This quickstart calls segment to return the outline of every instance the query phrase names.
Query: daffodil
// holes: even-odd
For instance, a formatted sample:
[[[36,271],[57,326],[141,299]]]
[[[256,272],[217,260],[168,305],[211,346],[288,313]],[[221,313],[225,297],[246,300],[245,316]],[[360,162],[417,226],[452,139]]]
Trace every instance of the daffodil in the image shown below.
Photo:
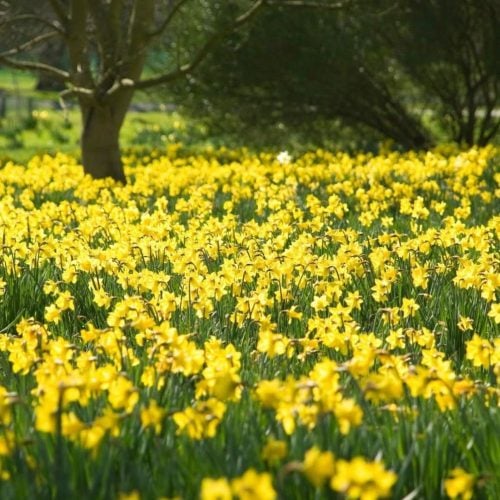
[[[476,476],[467,472],[461,468],[455,468],[450,473],[448,477],[444,481],[444,485],[447,496],[452,499],[459,498],[465,500],[470,500],[473,496],[473,489],[476,482]]]

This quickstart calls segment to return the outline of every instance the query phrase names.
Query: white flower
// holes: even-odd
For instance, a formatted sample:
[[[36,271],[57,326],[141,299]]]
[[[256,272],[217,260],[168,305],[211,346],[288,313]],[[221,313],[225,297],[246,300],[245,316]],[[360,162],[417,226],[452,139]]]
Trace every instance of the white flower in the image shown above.
[[[283,151],[279,153],[276,158],[278,162],[282,165],[289,164],[292,160],[292,158],[288,151]]]

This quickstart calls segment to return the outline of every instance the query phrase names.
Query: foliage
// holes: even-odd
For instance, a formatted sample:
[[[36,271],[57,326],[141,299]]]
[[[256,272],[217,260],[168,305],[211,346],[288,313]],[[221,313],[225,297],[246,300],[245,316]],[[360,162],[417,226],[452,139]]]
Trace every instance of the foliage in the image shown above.
[[[235,33],[207,58],[200,70],[176,85],[175,91],[195,113],[211,113],[217,122],[225,112],[235,113],[252,125],[281,122],[301,127],[318,119],[341,119],[343,124],[361,124],[407,148],[424,148],[443,139],[469,145],[489,143],[499,132],[500,120],[496,110],[500,101],[500,74],[497,60],[500,47],[500,9],[497,1],[464,0],[460,2],[432,0],[383,1],[373,2],[346,2],[342,9],[295,9],[277,8],[265,10],[246,30]]]
[[[185,156],[173,145],[166,154],[124,158],[129,184],[123,187],[110,180],[91,180],[70,155],[36,156],[24,166],[8,162],[0,171],[2,236],[0,333],[0,495],[4,498],[152,498],[179,496],[186,498],[301,498],[461,497],[495,498],[499,489],[498,392],[499,363],[498,244],[498,151],[491,147],[459,151],[346,155],[319,150],[296,157],[222,149],[203,155]]]
[[[394,56],[405,71],[421,90],[421,99],[436,111],[443,128],[447,129],[450,137],[459,144],[487,144],[500,130],[500,118],[494,114],[500,102],[500,69],[498,63],[498,54],[500,50],[500,4],[495,0],[467,0],[457,3],[451,0],[405,0],[399,9],[393,9],[388,13],[386,25],[394,25],[397,29],[380,29],[380,36],[393,50]]]

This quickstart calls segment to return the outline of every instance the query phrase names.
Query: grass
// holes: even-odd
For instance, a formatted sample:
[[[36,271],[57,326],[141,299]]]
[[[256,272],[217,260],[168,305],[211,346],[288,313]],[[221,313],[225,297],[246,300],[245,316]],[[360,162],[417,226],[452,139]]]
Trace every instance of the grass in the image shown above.
[[[370,494],[372,498],[444,498],[456,492],[494,500],[499,487],[500,442],[498,438],[498,203],[494,195],[499,173],[498,151],[491,147],[463,152],[350,156],[321,150],[279,161],[274,154],[222,149],[192,155],[171,147],[168,156],[152,149],[147,157],[125,157],[129,186],[86,178],[72,156],[34,157],[27,166],[8,164],[0,171],[2,255],[0,266],[0,493],[3,498],[216,498],[217,487],[242,498],[344,498]],[[131,135],[142,133],[149,123],[128,124]],[[185,129],[180,118],[169,126],[180,135]]]
[[[180,111],[129,111],[121,132],[121,144],[125,153],[133,151],[147,156],[152,149],[164,153],[169,146],[181,145],[185,150],[194,154],[222,148],[237,149],[264,150],[276,152],[286,148],[296,153],[302,153],[318,146],[313,143],[305,141],[301,133],[279,125],[263,133],[258,129],[252,130],[238,126],[233,130],[214,130],[213,123],[185,115]],[[22,107],[18,110],[12,109],[5,118],[1,119],[2,131],[0,135],[0,161],[5,162],[9,160],[25,163],[35,155],[61,152],[79,156],[80,117],[78,110],[43,109],[35,110],[32,114]],[[335,149],[354,150],[358,142],[349,131],[338,132],[338,125],[330,125],[329,129],[334,140],[324,139]],[[372,141],[362,144],[365,150],[376,150],[379,144]]]
[[[5,161],[9,159],[20,162],[26,162],[32,157],[38,154],[54,154],[58,152],[70,153],[75,155],[79,154],[80,117],[77,109],[72,109],[66,112],[59,110],[44,110],[35,112],[32,116],[8,116],[4,121],[5,126],[3,132],[0,136],[0,157]],[[183,141],[191,142],[196,141],[199,147],[203,147],[205,143],[203,138],[206,133],[202,127],[191,124],[187,125],[186,120],[177,113],[151,112],[130,112],[122,129],[121,142],[125,149],[135,148],[145,151],[149,148],[165,149],[168,144]]]
[[[11,70],[4,68],[0,69],[0,89],[12,92],[29,93],[33,92],[36,84],[36,77],[30,73],[26,72]]]
[[[366,130],[353,130],[335,121],[318,123],[303,130],[297,130],[281,123],[269,126],[263,131],[261,127],[242,123],[234,117],[224,116],[216,120],[212,117],[187,114],[179,107],[166,105],[164,111],[135,111],[133,106],[128,114],[121,133],[121,144],[124,151],[135,149],[147,154],[148,149],[158,149],[164,152],[168,145],[180,143],[192,153],[224,147],[232,149],[248,148],[254,151],[266,149],[276,152],[286,149],[299,153],[314,149],[318,146],[353,151],[361,149],[374,151],[378,149],[381,138]],[[78,156],[79,152],[80,117],[77,109],[62,110],[59,106],[59,94],[55,92],[42,92],[35,90],[36,79],[29,73],[0,69],[0,89],[6,90],[9,96],[6,115],[0,118],[0,161],[12,160],[24,163],[37,154],[64,152]],[[155,105],[159,108],[158,102],[163,98],[168,100],[168,96],[160,96],[138,91],[133,102],[140,105]]]

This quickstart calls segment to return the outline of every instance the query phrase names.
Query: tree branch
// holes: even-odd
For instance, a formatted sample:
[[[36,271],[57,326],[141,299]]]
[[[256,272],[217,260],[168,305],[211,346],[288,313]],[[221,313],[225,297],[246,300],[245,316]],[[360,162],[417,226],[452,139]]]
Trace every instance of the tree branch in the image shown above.
[[[56,31],[51,32],[47,32],[33,38],[32,39],[6,51],[0,53],[0,57],[11,57],[24,52],[28,51],[32,48],[41,43],[60,34]]]
[[[213,34],[205,43],[198,52],[196,56],[188,63],[183,65],[176,70],[156,77],[136,82],[120,82],[125,86],[137,89],[145,89],[160,84],[169,82],[181,77],[193,71],[207,56],[216,45],[226,36],[253,18],[258,12],[269,0],[256,0],[253,4],[247,11],[235,19],[231,25],[224,29]]]
[[[332,3],[313,1],[303,0],[267,0],[267,5],[280,6],[290,7],[311,8],[316,8],[323,9],[336,10],[345,7],[349,1]]]
[[[75,95],[76,96],[91,98],[94,98],[95,94],[94,90],[82,87],[81,87],[72,86],[62,91],[59,95],[62,100],[66,97]]]
[[[117,42],[120,35],[120,26],[116,24],[116,17],[112,17],[110,8],[99,0],[87,0],[89,12],[96,27],[96,36],[100,52],[100,60],[103,70],[105,70],[112,66],[117,55]],[[116,10],[116,3],[114,7]]]
[[[130,20],[128,43],[128,49],[132,57],[141,53],[144,49],[148,42],[147,35],[154,16],[154,2],[150,0],[135,0]]]
[[[71,0],[70,5],[70,15],[68,23],[68,28],[67,45],[70,57],[72,82],[78,86],[88,87],[94,85],[93,76],[91,71],[89,58],[87,53],[88,45],[88,41],[86,38],[86,32],[88,8],[86,0]]]
[[[182,6],[190,0],[179,0],[172,8],[170,12],[161,24],[154,31],[149,34],[149,36],[154,37],[161,35],[168,26],[179,10]]]
[[[49,0],[49,2],[54,12],[59,19],[60,22],[65,26],[66,26],[69,20],[68,14],[64,6],[60,0]]]
[[[121,30],[121,21],[122,11],[124,6],[122,0],[111,0],[109,8],[110,23],[115,34],[115,53],[118,57],[122,52],[123,43],[123,38]]]
[[[39,71],[50,74],[55,78],[64,82],[68,82],[70,77],[69,73],[53,66],[47,64],[29,61],[12,59],[8,57],[0,56],[0,64],[17,69],[31,71]]]
[[[0,28],[6,25],[11,25],[19,22],[23,23],[27,21],[35,21],[40,23],[54,30],[59,32],[60,34],[64,34],[64,32],[58,24],[49,20],[34,14],[23,14],[10,17],[6,16],[4,20],[0,24]]]

